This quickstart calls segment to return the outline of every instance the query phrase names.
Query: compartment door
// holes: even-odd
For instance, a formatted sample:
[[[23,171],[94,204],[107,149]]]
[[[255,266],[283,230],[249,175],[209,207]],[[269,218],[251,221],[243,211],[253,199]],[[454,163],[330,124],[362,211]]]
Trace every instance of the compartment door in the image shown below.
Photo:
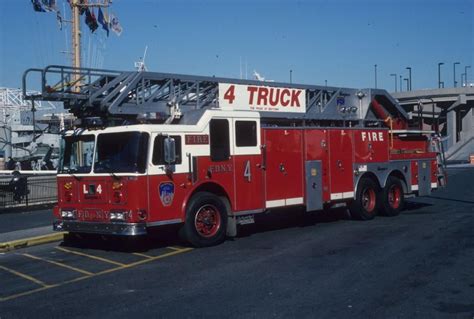
[[[352,142],[353,138],[353,133],[349,130],[339,129],[329,130],[329,158],[330,180],[331,200],[337,200],[350,198],[354,198],[353,150],[353,146]]]
[[[431,184],[430,171],[431,165],[429,160],[425,160],[427,161],[419,161],[418,164],[418,188],[419,186],[418,192],[419,196],[426,196],[431,194]]]
[[[321,210],[323,208],[322,189],[322,168],[321,161],[305,161],[305,170],[306,192],[306,207],[307,211]]]
[[[264,132],[264,143],[265,147],[264,151],[265,179],[265,204],[266,208],[279,207],[295,205],[301,205],[304,203],[303,192],[304,187],[303,184],[303,150],[302,131],[297,129],[266,129]]]

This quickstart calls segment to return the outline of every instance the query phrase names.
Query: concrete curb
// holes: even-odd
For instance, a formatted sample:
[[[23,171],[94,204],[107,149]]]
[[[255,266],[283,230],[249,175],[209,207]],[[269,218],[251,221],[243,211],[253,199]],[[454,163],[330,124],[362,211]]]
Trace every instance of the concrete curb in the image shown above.
[[[57,232],[59,233],[54,233],[33,237],[15,240],[7,242],[0,243],[0,253],[27,247],[32,246],[43,244],[56,241],[63,240],[64,236],[68,232]]]

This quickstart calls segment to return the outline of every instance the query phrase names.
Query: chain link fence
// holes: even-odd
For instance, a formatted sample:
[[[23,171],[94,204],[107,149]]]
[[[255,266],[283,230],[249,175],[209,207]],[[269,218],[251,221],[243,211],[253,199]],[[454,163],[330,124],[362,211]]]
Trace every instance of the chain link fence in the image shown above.
[[[10,209],[8,208],[26,207],[45,204],[52,204],[57,202],[57,193],[56,174],[35,176],[31,176],[15,173],[12,175],[0,176],[0,210]]]

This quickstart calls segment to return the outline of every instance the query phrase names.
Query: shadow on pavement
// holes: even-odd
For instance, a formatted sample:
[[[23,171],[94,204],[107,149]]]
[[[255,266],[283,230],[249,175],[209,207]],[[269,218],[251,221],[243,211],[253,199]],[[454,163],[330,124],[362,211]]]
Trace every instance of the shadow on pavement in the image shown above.
[[[178,235],[179,227],[165,226],[152,231],[147,236],[131,237],[127,237],[108,235],[109,236],[90,234],[69,234],[65,235],[64,240],[59,246],[88,249],[123,252],[144,252],[155,249],[163,248],[171,246],[189,246]]]
[[[351,218],[347,208],[346,207],[308,213],[303,209],[291,208],[293,209],[282,209],[274,211],[270,213],[265,213],[255,216],[255,223],[247,225],[240,226],[238,232],[238,237],[247,237],[257,233],[272,231],[291,228],[313,226],[322,223],[330,223],[342,220],[350,220]]]
[[[459,199],[449,198],[434,196],[428,196],[428,198],[438,199],[441,200],[457,202],[462,203],[470,204],[474,204],[474,201],[461,200]]]
[[[108,236],[88,234],[73,235],[71,234],[65,236],[65,239],[60,246],[88,249],[125,252],[145,252],[150,250],[172,246],[190,246],[178,236],[180,225],[171,225],[149,230],[151,231],[147,236],[133,237]],[[238,233],[237,238],[242,238],[251,236],[254,234],[285,229],[312,226],[323,223],[333,223],[338,221],[351,220],[350,213],[346,207],[344,207],[309,213],[300,208],[282,209],[266,213],[255,215],[255,223],[246,225],[238,226]],[[404,211],[410,213],[406,215],[417,214],[434,214],[437,212],[421,210],[432,205],[432,204],[408,201],[407,200]],[[391,218],[389,217],[379,216],[376,218]]]

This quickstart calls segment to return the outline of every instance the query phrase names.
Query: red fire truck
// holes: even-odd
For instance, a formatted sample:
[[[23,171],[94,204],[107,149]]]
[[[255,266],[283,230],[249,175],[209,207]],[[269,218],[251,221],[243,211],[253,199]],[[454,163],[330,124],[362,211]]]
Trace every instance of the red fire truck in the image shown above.
[[[23,83],[25,90],[30,74],[37,73],[41,79],[42,93],[28,98],[62,102],[78,119],[76,129],[63,133],[61,159],[57,177],[58,203],[54,210],[54,229],[60,231],[132,236],[147,234],[150,228],[171,224],[181,224],[185,239],[197,247],[220,244],[228,236],[236,236],[237,225],[254,222],[254,215],[281,208],[301,206],[308,212],[323,210],[335,205],[347,205],[354,219],[368,220],[379,214],[394,216],[400,213],[406,195],[427,195],[444,184],[445,176],[439,160],[438,142],[432,136],[433,132],[410,128],[407,114],[386,91],[378,89],[355,89],[145,72],[127,72],[50,66],[44,69],[31,69],[25,72]]]

